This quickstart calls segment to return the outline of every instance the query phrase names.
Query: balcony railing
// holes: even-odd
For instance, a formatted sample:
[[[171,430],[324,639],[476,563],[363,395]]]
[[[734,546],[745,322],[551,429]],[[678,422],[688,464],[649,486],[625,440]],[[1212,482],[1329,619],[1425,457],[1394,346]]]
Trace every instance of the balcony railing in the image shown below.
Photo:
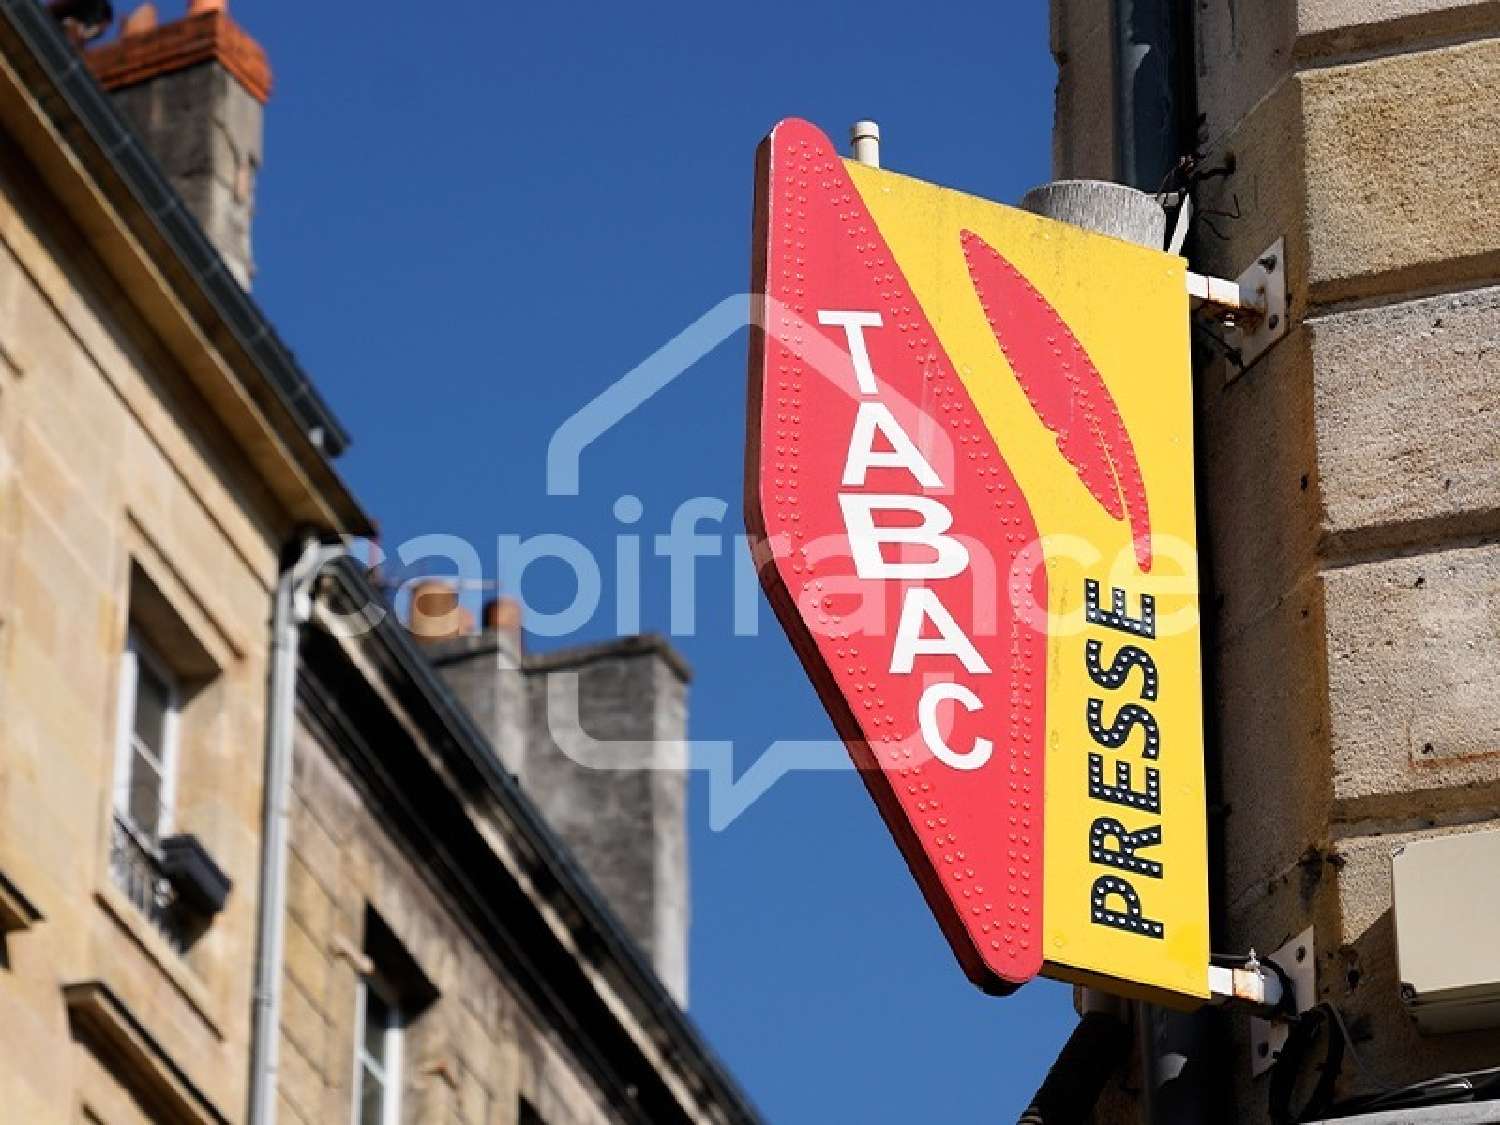
[[[173,948],[180,951],[185,949],[183,912],[179,905],[177,892],[163,872],[159,851],[149,839],[118,812],[114,815],[110,856],[111,875],[115,884],[162,935]]]

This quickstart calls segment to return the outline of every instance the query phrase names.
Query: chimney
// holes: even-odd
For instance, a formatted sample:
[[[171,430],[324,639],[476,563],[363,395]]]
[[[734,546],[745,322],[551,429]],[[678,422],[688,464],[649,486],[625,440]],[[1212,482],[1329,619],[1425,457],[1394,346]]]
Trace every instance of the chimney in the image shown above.
[[[483,608],[483,630],[479,633],[454,634],[426,646],[428,657],[485,734],[506,769],[520,779],[525,769],[529,718],[522,649],[520,605],[512,599],[500,598],[489,601]]]
[[[475,633],[472,614],[460,605],[457,587],[445,579],[426,579],[413,584],[407,625],[416,640],[425,643],[434,643],[462,637]]]
[[[499,757],[568,848],[655,969],[671,995],[685,1006],[687,997],[689,904],[686,809],[686,686],[691,673],[664,638],[637,637],[534,655],[522,653],[520,606],[507,598],[486,605],[481,635],[458,636],[427,645],[427,652],[446,682],[489,737]]]
[[[192,0],[185,17],[162,24],[153,2],[139,6],[123,21],[119,38],[85,53],[90,69],[137,132],[241,285],[249,289],[254,272],[251,238],[255,185],[262,159],[263,109],[271,90],[271,72],[263,49],[229,16],[227,0]]]

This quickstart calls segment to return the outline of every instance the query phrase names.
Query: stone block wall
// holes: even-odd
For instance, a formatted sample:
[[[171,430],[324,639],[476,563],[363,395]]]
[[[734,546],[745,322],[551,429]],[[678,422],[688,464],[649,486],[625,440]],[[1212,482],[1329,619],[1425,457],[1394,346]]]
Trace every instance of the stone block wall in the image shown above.
[[[286,1125],[312,1125],[349,1119],[353,1104],[357,990],[361,973],[379,967],[366,959],[371,925],[383,926],[432,991],[404,1030],[403,1121],[449,1125],[517,1125],[527,1104],[549,1125],[600,1125],[613,1119],[552,1029],[535,1020],[500,964],[465,929],[425,857],[405,853],[374,807],[355,787],[317,737],[304,728],[297,735],[292,820],[280,1070],[281,1114]]]
[[[1286,236],[1292,331],[1249,371],[1206,361],[1198,372],[1200,477],[1212,602],[1211,717],[1224,780],[1225,936],[1234,948],[1272,949],[1310,922],[1316,926],[1318,993],[1342,1010],[1370,1078],[1347,1063],[1343,1093],[1495,1062],[1500,1030],[1420,1037],[1401,1003],[1394,954],[1389,855],[1407,839],[1500,826],[1500,692],[1486,672],[1500,646],[1500,223],[1493,187],[1500,165],[1500,8],[1457,0],[1277,0],[1259,5],[1203,0],[1196,5],[1196,83],[1204,166],[1229,172],[1203,182],[1198,203],[1213,214],[1196,229],[1193,269],[1233,278],[1280,236]],[[1113,61],[1097,28],[1110,18],[1107,0],[1054,0],[1054,52],[1060,61],[1054,175],[1113,178],[1113,147],[1100,139],[1109,129]],[[1266,1083],[1250,1080],[1245,1022],[1235,1021],[1232,1067],[1239,1120],[1265,1120]]]
[[[104,1045],[88,1036],[122,1010],[143,1027],[198,1092],[200,1105],[236,1117],[245,1103],[250,971],[254,943],[266,664],[266,628],[276,567],[276,522],[185,375],[92,255],[88,241],[61,212],[8,139],[0,144],[0,737],[0,881],[35,910],[0,936],[0,1116],[19,1121],[79,1120],[86,1110],[110,1121],[132,1121],[138,1097]],[[149,603],[163,653],[192,686],[181,720],[175,830],[195,834],[235,883],[226,908],[184,953],[173,948],[111,878],[109,865],[121,662],[127,635]],[[76,986],[98,1004],[84,1011],[64,994]]]

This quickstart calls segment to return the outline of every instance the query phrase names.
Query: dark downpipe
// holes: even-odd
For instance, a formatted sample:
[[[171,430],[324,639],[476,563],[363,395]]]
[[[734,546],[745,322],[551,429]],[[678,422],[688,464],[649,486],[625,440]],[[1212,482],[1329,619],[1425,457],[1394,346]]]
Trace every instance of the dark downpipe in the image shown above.
[[[1196,112],[1192,69],[1191,0],[1113,0],[1115,59],[1115,93],[1116,175],[1120,182],[1147,192],[1158,192],[1180,158],[1194,149]]]
[[[1083,1015],[1027,1108],[1019,1118],[1018,1125],[1085,1125],[1105,1085],[1130,1051],[1130,1028],[1116,1013],[1095,1011]]]
[[[1117,175],[1122,182],[1148,192],[1161,191],[1181,157],[1196,150],[1198,139],[1191,0],[1113,0],[1115,50],[1115,110]],[[1224,1118],[1225,1107],[1220,1076],[1222,1021],[1212,1009],[1183,1013],[1143,1004],[1138,1009],[1146,1120],[1153,1125],[1187,1125]],[[1221,804],[1214,750],[1216,739],[1206,740],[1211,804]],[[1210,894],[1210,930],[1216,940],[1222,940],[1222,919],[1217,913],[1221,895]],[[1212,605],[1211,573],[1200,553],[1201,589],[1204,605]],[[1210,853],[1223,859],[1218,840],[1210,840]],[[1205,643],[1211,634],[1205,614]]]

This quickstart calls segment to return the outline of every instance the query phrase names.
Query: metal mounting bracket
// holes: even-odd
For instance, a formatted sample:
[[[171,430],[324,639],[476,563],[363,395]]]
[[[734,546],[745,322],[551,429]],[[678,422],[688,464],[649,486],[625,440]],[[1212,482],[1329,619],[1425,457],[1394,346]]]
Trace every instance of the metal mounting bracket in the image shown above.
[[[1313,927],[1309,927],[1268,956],[1286,973],[1292,984],[1295,1011],[1299,1014],[1310,1009],[1316,1001],[1315,948]],[[1254,1019],[1250,1021],[1251,1072],[1254,1077],[1263,1074],[1275,1063],[1289,1035],[1290,1025],[1286,1019]]]
[[[1187,288],[1195,310],[1206,310],[1225,327],[1226,343],[1237,357],[1237,373],[1253,365],[1272,345],[1286,335],[1288,328],[1288,302],[1285,269],[1285,239],[1279,237],[1252,265],[1233,281],[1191,273],[1187,274]]]
[[[1280,976],[1265,967],[1252,951],[1244,965],[1231,967],[1211,964],[1209,968],[1209,987],[1213,1003],[1219,1006],[1262,1015],[1272,1019],[1282,1006],[1284,991]]]

